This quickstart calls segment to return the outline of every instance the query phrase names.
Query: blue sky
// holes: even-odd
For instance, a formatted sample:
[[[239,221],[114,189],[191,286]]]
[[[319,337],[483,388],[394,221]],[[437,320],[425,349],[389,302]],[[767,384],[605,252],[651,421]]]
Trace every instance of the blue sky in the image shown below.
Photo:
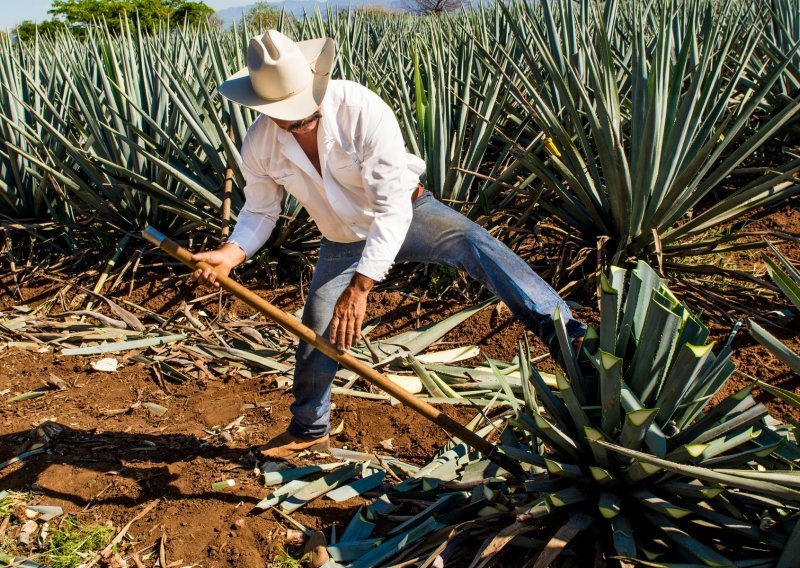
[[[49,19],[47,12],[51,4],[51,0],[0,0],[0,28],[10,28],[25,20],[42,21],[40,20]],[[207,5],[217,10],[233,7],[248,5],[253,3],[257,0],[204,0]]]

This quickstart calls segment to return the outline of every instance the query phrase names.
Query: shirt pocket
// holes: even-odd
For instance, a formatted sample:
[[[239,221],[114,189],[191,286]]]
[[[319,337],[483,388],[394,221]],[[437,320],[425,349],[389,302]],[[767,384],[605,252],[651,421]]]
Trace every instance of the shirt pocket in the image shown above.
[[[361,161],[355,152],[346,150],[340,147],[334,147],[329,154],[327,160],[327,168],[332,177],[340,184],[349,189],[361,188],[363,184],[362,180]]]
[[[289,171],[278,171],[271,174],[272,179],[288,193],[300,200],[306,197],[307,191],[304,183],[298,181],[302,177],[295,172]]]

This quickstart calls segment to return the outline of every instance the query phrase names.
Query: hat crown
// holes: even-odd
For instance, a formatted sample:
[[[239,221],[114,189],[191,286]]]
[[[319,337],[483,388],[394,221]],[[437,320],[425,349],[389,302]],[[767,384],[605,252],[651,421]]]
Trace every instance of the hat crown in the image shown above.
[[[285,99],[306,88],[313,81],[313,74],[309,64],[297,44],[283,34],[275,30],[269,30],[261,36],[252,38],[248,47],[247,62],[250,79],[253,89],[257,95],[268,101],[279,101]]]

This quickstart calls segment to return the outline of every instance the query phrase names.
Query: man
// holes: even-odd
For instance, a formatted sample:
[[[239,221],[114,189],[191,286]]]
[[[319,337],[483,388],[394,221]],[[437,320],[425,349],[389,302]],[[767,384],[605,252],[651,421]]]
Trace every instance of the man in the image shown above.
[[[262,113],[249,129],[241,149],[246,201],[230,239],[221,249],[195,254],[192,259],[210,264],[215,270],[197,270],[192,276],[201,283],[214,284],[217,274],[225,274],[254,254],[268,240],[279,215],[283,188],[301,202],[324,235],[303,315],[303,323],[344,351],[359,339],[369,292],[396,261],[433,262],[459,268],[488,287],[506,303],[514,315],[540,336],[555,354],[557,341],[552,318],[558,305],[567,321],[568,334],[574,345],[580,344],[586,327],[573,318],[563,300],[513,252],[474,223],[438,201],[418,183],[426,164],[418,157],[407,153],[398,122],[388,105],[368,89],[350,81],[329,81],[336,47],[332,39],[318,39],[295,43],[274,29],[249,41],[247,66],[220,86],[221,95]],[[327,449],[330,411],[330,390],[338,363],[302,342],[297,352],[293,391],[292,420],[287,430],[260,449],[265,458],[287,457],[305,449]]]

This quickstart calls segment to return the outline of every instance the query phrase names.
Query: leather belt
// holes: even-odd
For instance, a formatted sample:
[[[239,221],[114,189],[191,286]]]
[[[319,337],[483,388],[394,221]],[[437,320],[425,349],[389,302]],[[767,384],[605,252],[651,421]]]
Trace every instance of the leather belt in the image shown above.
[[[412,191],[411,196],[411,198],[412,204],[424,194],[425,190],[424,186],[420,183],[418,183],[417,187]]]

